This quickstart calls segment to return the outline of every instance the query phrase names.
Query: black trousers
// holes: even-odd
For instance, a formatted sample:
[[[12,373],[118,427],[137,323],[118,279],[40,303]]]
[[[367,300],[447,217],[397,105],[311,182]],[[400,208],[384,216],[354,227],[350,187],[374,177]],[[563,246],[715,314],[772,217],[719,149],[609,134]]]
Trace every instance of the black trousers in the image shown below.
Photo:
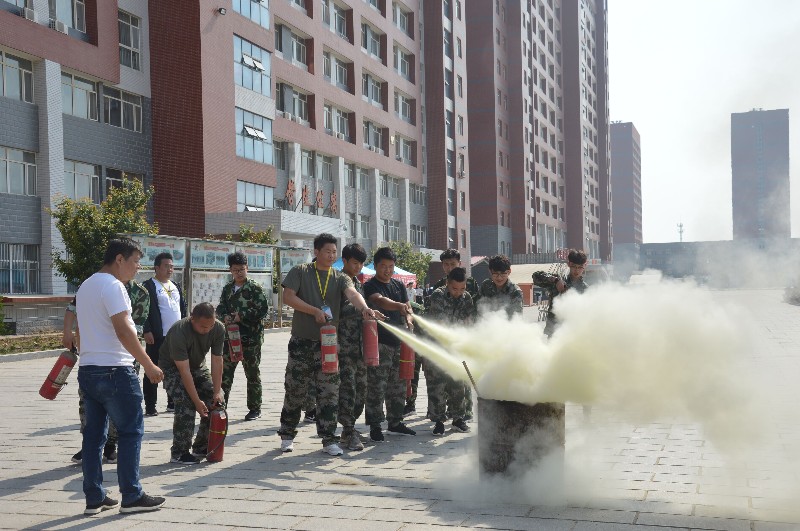
[[[143,379],[143,392],[146,412],[151,412],[156,410],[157,402],[157,396],[158,384],[154,384],[145,376]],[[155,365],[158,365],[159,361],[159,351],[165,339],[163,338],[156,338],[154,344],[146,346],[146,352]]]

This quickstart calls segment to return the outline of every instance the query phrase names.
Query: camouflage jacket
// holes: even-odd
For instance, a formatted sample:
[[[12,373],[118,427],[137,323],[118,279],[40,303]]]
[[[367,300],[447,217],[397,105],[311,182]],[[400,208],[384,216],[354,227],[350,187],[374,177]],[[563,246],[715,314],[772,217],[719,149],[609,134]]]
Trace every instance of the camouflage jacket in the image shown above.
[[[339,343],[342,349],[350,352],[355,351],[360,352],[362,332],[362,315],[349,301],[346,297],[342,297],[341,307],[338,327]],[[363,296],[363,289],[362,284],[356,276],[352,278],[354,288]]]
[[[575,289],[578,293],[583,293],[588,287],[582,276],[577,279],[573,279],[570,274],[562,275],[558,275],[550,274],[542,271],[538,271],[532,274],[534,284],[547,290],[549,301],[547,313],[547,321],[555,323],[557,319],[553,309],[555,298],[560,294],[556,288],[556,283],[561,279],[565,284],[567,288],[561,293],[565,293],[571,289]]]
[[[148,317],[150,309],[150,300],[148,292],[141,284],[134,280],[124,284],[130,300],[132,309],[131,316],[134,323],[139,338],[143,337],[143,327]],[[74,297],[65,310],[76,313],[75,305],[77,300]]]
[[[262,344],[264,327],[263,321],[269,312],[270,303],[268,294],[266,294],[261,286],[251,279],[247,279],[239,291],[234,292],[234,282],[230,281],[224,287],[220,298],[220,302],[216,308],[216,314],[219,319],[224,321],[225,316],[232,316],[235,312],[239,313],[240,319],[239,326],[243,344]]]
[[[480,308],[484,311],[496,311],[504,308],[509,318],[517,314],[521,315],[523,311],[523,295],[521,289],[513,282],[509,279],[502,288],[498,288],[491,279],[485,279],[481,286],[481,301]]]
[[[458,299],[452,297],[446,287],[436,288],[431,296],[431,305],[425,316],[436,321],[461,325],[465,324],[471,320],[475,313],[474,304],[470,293],[466,292]]]
[[[477,283],[473,277],[467,277],[466,282],[466,290],[471,297],[473,305],[473,312],[477,312],[477,306],[478,302],[481,297],[480,288]],[[433,287],[434,292],[437,288],[446,287],[446,277],[439,280]]]

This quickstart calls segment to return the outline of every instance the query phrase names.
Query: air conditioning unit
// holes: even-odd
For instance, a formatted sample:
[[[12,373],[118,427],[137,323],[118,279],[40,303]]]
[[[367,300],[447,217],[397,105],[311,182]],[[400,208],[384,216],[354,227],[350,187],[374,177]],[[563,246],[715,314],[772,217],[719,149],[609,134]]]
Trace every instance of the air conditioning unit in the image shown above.
[[[293,119],[296,123],[301,124],[305,121],[299,116],[293,116]]]
[[[64,23],[60,21],[51,19],[49,22],[49,26],[50,28],[65,34],[69,33],[68,32],[68,28],[65,23]]]
[[[395,157],[397,161],[402,161],[403,159],[402,157],[398,155],[398,156]]]
[[[27,7],[22,9],[21,14],[25,19],[30,20],[35,22],[36,20],[35,10]]]
[[[369,150],[375,152],[377,148],[373,146],[370,145],[369,148]]]
[[[340,139],[344,140],[345,138],[345,134],[340,132],[337,132],[336,135],[337,138]]]

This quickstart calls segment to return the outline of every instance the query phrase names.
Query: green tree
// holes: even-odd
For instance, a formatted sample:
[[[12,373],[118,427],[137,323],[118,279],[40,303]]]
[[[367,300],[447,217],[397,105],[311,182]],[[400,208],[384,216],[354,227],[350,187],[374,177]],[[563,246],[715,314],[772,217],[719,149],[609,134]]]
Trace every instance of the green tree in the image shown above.
[[[397,256],[396,265],[401,268],[417,275],[417,283],[424,285],[431,260],[431,256],[420,251],[416,251],[410,243],[406,241],[394,241],[385,245],[393,249]]]
[[[246,242],[272,245],[277,244],[278,239],[274,237],[274,227],[270,225],[263,231],[256,231],[252,225],[239,224],[239,241]],[[273,292],[277,294],[280,282],[277,273],[279,265],[277,253],[273,253],[273,274],[272,276]]]
[[[122,186],[110,189],[106,199],[98,205],[93,203],[87,198],[76,201],[68,198],[61,198],[49,212],[56,221],[56,226],[60,232],[65,244],[65,253],[53,251],[54,267],[70,284],[78,285],[101,268],[103,255],[108,241],[118,234],[127,233],[158,234],[158,225],[148,223],[146,216],[147,205],[154,193],[152,187],[146,190],[138,180],[123,180]]]
[[[3,303],[2,296],[0,296],[0,335],[5,335],[9,332],[8,331],[4,323]]]

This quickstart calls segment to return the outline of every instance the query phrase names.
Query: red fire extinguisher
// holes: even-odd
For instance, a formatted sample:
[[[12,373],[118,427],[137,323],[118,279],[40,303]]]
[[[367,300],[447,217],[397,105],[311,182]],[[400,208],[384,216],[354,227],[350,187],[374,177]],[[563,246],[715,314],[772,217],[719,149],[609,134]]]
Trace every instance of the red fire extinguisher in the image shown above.
[[[409,345],[404,342],[401,344],[400,359],[399,378],[407,381],[407,397],[411,396],[412,392],[412,387],[411,383],[414,377],[415,361],[415,352]]]
[[[54,400],[62,388],[66,385],[66,381],[72,369],[75,365],[78,359],[77,350],[73,349],[72,351],[66,350],[59,356],[49,374],[39,390],[39,394],[44,398],[50,400]]]
[[[222,404],[217,404],[216,407],[209,412],[209,424],[208,451],[206,458],[208,462],[220,462],[223,460],[224,448],[224,444],[228,429],[228,422],[227,413]]]
[[[338,361],[338,346],[336,329],[333,325],[327,324],[320,328],[321,348],[321,352],[322,372],[328,374],[338,372],[339,368]]]
[[[378,324],[376,320],[369,319],[363,321],[362,326],[363,350],[363,356],[366,367],[375,367],[379,366],[378,328]]]
[[[228,324],[226,327],[228,338],[228,342],[230,361],[234,362],[243,361],[243,354],[241,336],[238,324]]]

